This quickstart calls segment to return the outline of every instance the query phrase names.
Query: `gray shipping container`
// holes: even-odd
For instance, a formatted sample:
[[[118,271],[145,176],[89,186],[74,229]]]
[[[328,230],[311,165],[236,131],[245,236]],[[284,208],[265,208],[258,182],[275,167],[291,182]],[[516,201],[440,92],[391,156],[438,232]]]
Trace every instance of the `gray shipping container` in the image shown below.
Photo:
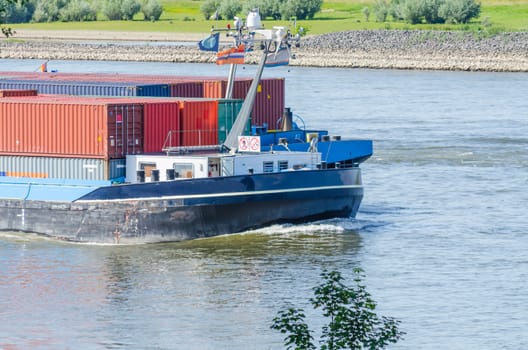
[[[124,158],[106,160],[102,159],[80,158],[39,157],[31,156],[0,156],[0,176],[39,178],[72,179],[83,180],[95,180],[99,181],[124,179],[126,172],[126,159]]]

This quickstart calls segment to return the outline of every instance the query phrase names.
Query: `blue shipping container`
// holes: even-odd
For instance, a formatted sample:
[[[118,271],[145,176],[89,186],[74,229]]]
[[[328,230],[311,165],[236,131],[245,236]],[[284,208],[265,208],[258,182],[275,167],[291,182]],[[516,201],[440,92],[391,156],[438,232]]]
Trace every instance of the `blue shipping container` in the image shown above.
[[[101,83],[81,82],[59,81],[48,82],[44,81],[39,81],[2,79],[0,82],[0,89],[35,89],[41,94],[58,94],[67,95],[90,96],[126,96],[149,97],[170,97],[171,93],[171,87],[167,84],[148,84],[120,83]]]

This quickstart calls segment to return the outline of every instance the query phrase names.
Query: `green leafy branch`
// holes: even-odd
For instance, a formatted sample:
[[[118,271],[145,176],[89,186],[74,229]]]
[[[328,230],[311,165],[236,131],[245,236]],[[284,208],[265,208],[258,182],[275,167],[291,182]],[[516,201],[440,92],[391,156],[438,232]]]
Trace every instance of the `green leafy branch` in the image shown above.
[[[309,300],[315,309],[321,309],[323,316],[329,319],[328,324],[323,327],[320,341],[322,350],[355,349],[366,349],[375,350],[384,348],[391,343],[395,343],[403,337],[404,333],[398,329],[399,321],[390,317],[380,317],[375,313],[376,303],[367,291],[363,281],[363,271],[357,267],[354,271],[355,276],[354,280],[355,284],[352,288],[345,285],[341,273],[337,271],[324,271],[321,275],[323,282],[314,288],[314,297]],[[287,349],[293,349],[297,350],[306,349],[310,350],[315,349],[312,333],[305,321],[304,310],[291,307],[280,311],[274,319],[271,328],[286,334],[284,341]]]

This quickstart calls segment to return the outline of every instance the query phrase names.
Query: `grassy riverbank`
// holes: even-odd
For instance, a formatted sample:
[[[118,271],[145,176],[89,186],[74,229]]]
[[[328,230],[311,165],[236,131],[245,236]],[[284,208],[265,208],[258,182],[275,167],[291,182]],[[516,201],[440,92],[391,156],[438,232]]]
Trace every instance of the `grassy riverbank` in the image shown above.
[[[373,14],[368,22],[361,9],[369,6],[371,14],[374,0],[325,0],[322,11],[316,15],[313,20],[305,21],[299,21],[299,25],[307,28],[309,34],[320,34],[350,30],[380,29],[433,30],[456,30],[493,33],[502,32],[528,31],[528,0],[481,0],[482,6],[481,16],[477,19],[468,24],[454,25],[412,25],[401,22],[375,22]],[[206,33],[214,22],[204,20],[199,8],[203,1],[189,0],[166,0],[162,2],[165,10],[160,21],[155,22],[143,21],[139,15],[132,21],[113,21],[99,20],[96,25],[92,22],[70,23],[57,22],[53,23],[41,23],[19,24],[12,25],[13,29],[40,30],[91,30],[129,32],[168,32],[191,33]],[[289,23],[282,21],[264,21],[266,28],[275,25],[285,25]],[[229,21],[220,21],[216,26],[223,26]]]
[[[362,10],[365,6],[372,6],[374,0],[325,0],[323,11],[310,21],[300,21],[300,25],[307,27],[309,36],[303,40],[301,48],[296,49],[296,59],[289,64],[306,66],[392,69],[420,69],[519,72],[528,72],[528,0],[482,0],[482,13],[479,19],[467,25],[414,25],[398,22],[379,23],[365,20]],[[199,10],[202,1],[172,0],[164,3],[166,11],[161,21],[149,22],[138,19],[131,21],[105,21],[78,23],[52,23],[13,25],[14,29],[18,32],[14,39],[0,41],[0,58],[56,60],[106,60],[184,62],[213,62],[214,54],[200,52],[195,45],[120,45],[113,42],[128,40],[132,42],[159,41],[171,42],[190,41],[196,42],[207,35],[214,22],[203,20]],[[266,21],[264,26],[282,25],[287,23],[278,21]],[[245,63],[255,63],[249,54]],[[220,21],[217,26],[223,26],[229,21]]]

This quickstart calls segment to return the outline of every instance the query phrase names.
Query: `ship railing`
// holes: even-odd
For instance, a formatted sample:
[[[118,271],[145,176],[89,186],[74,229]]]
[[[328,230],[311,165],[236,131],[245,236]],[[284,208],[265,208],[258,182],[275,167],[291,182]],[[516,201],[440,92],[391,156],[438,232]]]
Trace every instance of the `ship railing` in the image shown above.
[[[162,151],[169,154],[172,153],[188,153],[194,151],[219,151],[222,149],[221,142],[223,142],[225,131],[217,129],[197,129],[193,130],[169,130],[162,146]]]
[[[198,146],[176,146],[164,148],[161,150],[168,155],[180,154],[184,154],[196,152],[220,152],[225,148],[221,145],[202,145]]]

